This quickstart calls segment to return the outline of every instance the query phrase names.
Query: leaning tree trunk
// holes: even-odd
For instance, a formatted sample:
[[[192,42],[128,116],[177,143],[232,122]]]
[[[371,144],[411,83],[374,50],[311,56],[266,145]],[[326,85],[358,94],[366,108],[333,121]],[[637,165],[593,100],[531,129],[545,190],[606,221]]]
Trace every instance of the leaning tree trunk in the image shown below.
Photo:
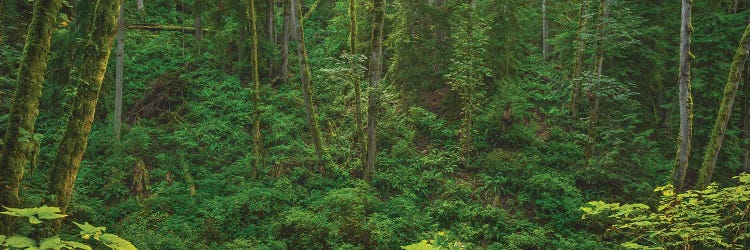
[[[124,56],[124,40],[125,12],[124,0],[120,0],[120,4],[117,25],[117,46],[116,57],[115,97],[114,126],[115,141],[120,143],[122,127],[123,82]]]
[[[367,165],[363,176],[366,181],[371,180],[372,176],[377,170],[377,164],[376,160],[377,150],[377,107],[379,95],[378,94],[378,84],[382,76],[382,55],[383,31],[385,11],[385,6],[383,0],[373,0],[373,18],[371,38],[371,54],[369,71],[370,75],[370,84],[368,106],[368,121],[367,134],[368,138],[367,157]]]
[[[249,0],[249,3],[246,3],[246,7],[245,14],[248,18],[249,23],[248,24],[251,30],[252,42],[252,65],[253,77],[253,98],[254,110],[253,115],[254,119],[253,124],[253,165],[252,174],[253,180],[258,177],[262,160],[261,151],[261,143],[262,145],[260,127],[260,99],[259,95],[260,89],[259,84],[258,51],[257,19],[255,5],[255,0]]]
[[[0,205],[7,207],[20,207],[19,190],[27,162],[35,157],[35,153],[38,149],[39,143],[34,136],[35,121],[39,112],[38,108],[42,90],[46,68],[51,35],[61,4],[61,0],[40,0],[35,2],[32,19],[30,24],[24,49],[20,62],[17,78],[17,84],[11,109],[0,160]],[[6,216],[0,216],[0,233],[4,232],[7,236],[12,229],[13,220]]]
[[[576,38],[575,63],[573,77],[572,81],[573,81],[570,106],[573,119],[578,119],[578,104],[582,88],[581,79],[583,71],[583,60],[585,52],[585,43],[586,45],[585,34],[587,31],[588,18],[587,16],[589,0],[582,0],[580,8],[578,30]]]
[[[76,178],[85,150],[100,91],[111,49],[113,39],[116,33],[116,26],[120,2],[115,0],[100,0],[96,1],[80,1],[77,8],[82,14],[77,20],[84,22],[80,31],[72,38],[77,42],[72,62],[77,63],[71,71],[71,81],[77,85],[77,93],[72,104],[72,111],[68,120],[67,125],[51,167],[52,176],[49,191],[55,198],[53,206],[58,206],[64,214],[71,199]],[[55,231],[60,229],[61,220],[55,220],[53,227]]]
[[[691,58],[690,54],[691,38],[691,18],[692,0],[682,0],[682,13],[680,54],[679,83],[680,130],[678,138],[677,163],[672,174],[672,183],[676,191],[680,192],[684,191],[684,183],[691,149],[692,125],[692,99],[690,91],[690,82]]]
[[[356,75],[356,58],[351,58],[351,81],[353,85],[355,93],[355,116],[356,130],[354,134],[355,144],[355,148],[358,153],[358,158],[363,168],[367,166],[366,155],[366,147],[364,143],[363,126],[363,120],[361,108],[362,101],[361,94],[361,85],[359,79]],[[356,46],[357,33],[356,14],[356,5],[355,0],[349,0],[349,13],[350,21],[349,26],[350,31],[349,38],[349,47],[351,55],[357,55]]]
[[[318,164],[320,165],[322,171],[323,161],[323,148],[321,135],[317,121],[316,113],[313,101],[313,95],[311,83],[311,78],[310,67],[307,60],[307,52],[305,46],[304,32],[302,17],[302,8],[299,0],[290,0],[291,14],[291,18],[296,21],[296,25],[293,24],[296,38],[297,36],[297,46],[300,72],[300,76],[302,83],[302,89],[307,122],[312,138]]]
[[[729,122],[733,104],[738,88],[745,62],[750,52],[750,39],[747,38],[750,33],[750,25],[748,25],[743,34],[739,46],[736,50],[735,54],[726,85],[724,90],[724,94],[716,121],[703,159],[703,163],[699,172],[699,177],[696,185],[696,189],[702,189],[708,186],[711,181],[727,126]]]

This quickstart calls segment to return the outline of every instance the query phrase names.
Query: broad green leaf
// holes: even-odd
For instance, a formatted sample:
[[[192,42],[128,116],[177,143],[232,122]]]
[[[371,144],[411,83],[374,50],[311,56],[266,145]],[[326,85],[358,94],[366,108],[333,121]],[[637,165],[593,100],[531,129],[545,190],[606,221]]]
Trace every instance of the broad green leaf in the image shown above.
[[[53,237],[46,238],[41,240],[40,243],[39,248],[42,249],[53,249],[57,250],[61,249],[64,245],[61,239],[57,236],[51,236]]]
[[[75,222],[72,222],[81,229],[81,235],[85,238],[87,238],[83,235],[96,236],[97,236],[103,233],[106,229],[106,227],[100,227],[94,226],[86,222],[84,224],[80,224]]]
[[[12,236],[8,238],[7,237],[5,244],[6,246],[16,248],[23,248],[21,249],[37,247],[36,246],[36,241],[27,237],[21,236]]]
[[[402,246],[401,248],[407,250],[431,250],[436,249],[430,244],[429,244],[427,240],[422,240],[421,242],[414,244],[406,246]]]
[[[112,234],[102,234],[99,240],[104,244],[112,249],[117,250],[137,250],[137,249],[133,244],[126,240],[119,237],[119,236]]]
[[[63,243],[66,248],[73,249],[78,249],[91,250],[93,249],[89,246],[85,244],[79,242],[69,241],[63,241]]]
[[[61,210],[57,207],[53,207],[43,206],[36,209],[37,213],[39,219],[47,220],[56,219],[62,218],[67,216],[68,215],[61,214]]]
[[[7,237],[4,235],[0,235],[0,245],[3,245],[3,243]]]

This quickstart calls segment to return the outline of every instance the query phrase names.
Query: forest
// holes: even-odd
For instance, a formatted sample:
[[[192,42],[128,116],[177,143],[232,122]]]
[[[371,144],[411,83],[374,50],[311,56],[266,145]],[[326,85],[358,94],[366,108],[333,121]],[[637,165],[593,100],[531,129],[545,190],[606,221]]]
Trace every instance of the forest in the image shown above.
[[[0,249],[444,249],[750,249],[750,163],[750,6],[748,0],[566,0],[0,0]]]

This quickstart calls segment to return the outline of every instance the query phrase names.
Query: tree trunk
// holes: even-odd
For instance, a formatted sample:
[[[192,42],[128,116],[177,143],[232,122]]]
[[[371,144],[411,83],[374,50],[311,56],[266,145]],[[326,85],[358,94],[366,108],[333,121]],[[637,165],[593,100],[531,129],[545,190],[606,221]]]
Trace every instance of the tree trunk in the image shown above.
[[[747,68],[744,77],[743,90],[744,94],[743,121],[743,130],[744,148],[745,150],[743,160],[743,169],[745,173],[750,173],[750,68]]]
[[[117,29],[117,33],[116,72],[115,86],[116,84],[115,98],[114,127],[115,141],[120,143],[122,127],[122,114],[123,82],[123,70],[124,64],[123,60],[124,54],[124,36],[125,12],[124,0],[120,0],[120,4],[118,16]]]
[[[676,191],[680,192],[684,191],[684,182],[688,166],[691,148],[692,126],[692,99],[690,91],[691,75],[690,74],[691,67],[690,42],[692,30],[691,20],[692,0],[682,0],[682,20],[680,32],[681,36],[680,50],[679,89],[680,125],[680,130],[678,138],[677,163],[672,174],[672,183]]]
[[[355,58],[351,58],[351,81],[354,87],[355,95],[355,116],[356,130],[354,134],[355,144],[355,149],[358,153],[358,158],[360,161],[362,168],[362,172],[363,174],[367,165],[366,154],[366,147],[364,143],[363,124],[363,120],[361,108],[362,101],[361,98],[361,85],[355,71],[356,67],[357,67]],[[356,6],[355,0],[349,0],[349,12],[350,22],[349,47],[351,55],[355,56],[357,55],[356,44],[357,37]]]
[[[194,30],[194,34],[197,44],[198,50],[199,52],[201,48],[201,44],[203,37],[203,28],[202,9],[204,8],[203,1],[199,0],[195,0],[197,1],[194,4]]]
[[[186,33],[196,33],[196,27],[186,26],[173,25],[151,24],[147,23],[145,24],[136,24],[128,25],[124,28],[129,29],[134,29],[154,31],[170,31]],[[207,32],[213,32],[213,30],[203,28],[200,34]]]
[[[549,61],[549,54],[550,48],[548,42],[547,44],[548,34],[548,24],[546,6],[546,0],[542,0],[542,45],[543,57],[545,61]]]
[[[252,41],[253,87],[253,98],[254,110],[253,115],[254,119],[253,124],[253,163],[252,176],[254,180],[259,176],[262,159],[261,152],[261,143],[262,145],[260,127],[260,99],[259,94],[260,90],[259,83],[260,81],[259,76],[258,44],[257,23],[257,19],[255,5],[255,0],[249,0],[249,4],[246,4],[246,9],[245,13],[249,18],[249,26],[251,30]]]
[[[593,159],[596,154],[596,146],[598,134],[597,128],[600,103],[597,92],[603,75],[604,56],[606,51],[601,41],[598,41],[596,50],[594,70],[596,77],[588,94],[590,110],[588,125],[588,135],[590,139],[587,149],[586,155],[587,160],[586,164],[588,165],[591,159]],[[598,33],[601,39],[606,33],[606,20],[609,14],[608,9],[608,0],[601,0],[600,3]]]
[[[71,81],[77,85],[77,93],[72,104],[73,109],[68,120],[67,125],[51,167],[52,178],[49,188],[55,199],[53,206],[58,206],[65,213],[71,198],[77,174],[84,154],[100,91],[111,49],[113,39],[116,33],[117,18],[120,1],[104,0],[97,1],[80,1],[77,8],[83,13],[77,20],[84,22],[83,29],[73,38],[77,43],[72,62],[77,63],[71,71]],[[57,231],[60,227],[61,220],[55,220],[53,227]],[[88,18],[83,15],[90,15]]]
[[[571,112],[573,119],[578,119],[578,103],[582,88],[581,79],[583,71],[583,59],[585,52],[585,46],[586,42],[585,37],[587,30],[588,19],[587,14],[588,10],[589,0],[582,0],[580,8],[578,31],[576,39],[575,64],[573,76],[573,82],[570,107],[571,107]]]
[[[382,55],[383,31],[385,11],[385,5],[383,0],[373,0],[373,17],[371,39],[371,52],[369,72],[370,76],[370,88],[369,92],[367,136],[368,136],[367,159],[367,167],[363,176],[366,181],[370,181],[373,175],[377,170],[377,164],[376,160],[377,150],[377,107],[379,95],[378,92],[378,84],[382,76]]]
[[[738,84],[742,76],[742,72],[744,69],[745,62],[750,52],[750,39],[747,38],[750,33],[750,25],[748,25],[744,32],[739,46],[736,50],[735,54],[726,85],[724,90],[724,94],[716,121],[703,159],[703,163],[699,173],[698,181],[696,185],[696,189],[702,189],[706,187],[710,184],[727,126],[729,122],[733,104],[738,88]]]
[[[293,28],[292,23],[290,7],[291,7],[289,1],[284,1],[283,12],[283,24],[281,42],[281,57],[280,74],[284,83],[287,81],[289,74],[288,64],[289,62],[289,42],[291,38],[291,29]]]
[[[267,33],[270,44],[271,44],[275,47],[276,43],[275,14],[275,0],[267,0],[267,9],[268,13],[267,24]],[[271,79],[274,77],[274,73],[275,67],[273,56],[269,56],[267,60],[268,67],[268,78]]]
[[[145,13],[144,0],[137,0],[137,10],[141,12],[142,14]]]
[[[247,24],[250,22],[240,22],[239,33],[239,39],[237,44],[238,48],[238,65],[237,67],[239,83],[242,88],[249,88],[248,77],[249,73],[248,72],[248,65],[246,57],[247,43],[246,44],[247,38],[247,33],[248,29]]]
[[[32,20],[29,27],[17,77],[17,83],[4,140],[0,162],[0,205],[8,207],[17,207],[21,205],[19,197],[19,190],[27,162],[35,155],[34,151],[38,150],[39,143],[34,136],[35,121],[38,114],[39,100],[42,93],[42,86],[47,65],[47,61],[51,35],[61,4],[61,0],[37,0],[34,5]],[[12,229],[13,220],[8,216],[0,216],[0,232],[9,235]]]
[[[299,0],[289,0],[292,12],[291,17],[293,19],[297,22],[294,28],[297,39],[297,46],[300,72],[300,76],[302,83],[302,89],[307,122],[312,138],[316,154],[316,158],[322,172],[323,161],[323,148],[321,135],[317,121],[316,113],[313,101],[313,92],[312,92],[310,67],[307,61],[307,51],[305,45],[304,31],[302,19],[302,7]]]

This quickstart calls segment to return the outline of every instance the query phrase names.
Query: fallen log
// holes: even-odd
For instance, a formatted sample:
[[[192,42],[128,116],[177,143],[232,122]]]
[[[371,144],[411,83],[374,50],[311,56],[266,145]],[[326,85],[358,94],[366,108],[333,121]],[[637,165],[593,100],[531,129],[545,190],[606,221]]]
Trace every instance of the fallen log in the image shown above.
[[[132,24],[125,27],[127,29],[149,30],[150,31],[173,31],[187,33],[195,33],[195,27],[189,26],[168,25],[154,24]],[[204,28],[202,32],[211,32],[214,30]]]

